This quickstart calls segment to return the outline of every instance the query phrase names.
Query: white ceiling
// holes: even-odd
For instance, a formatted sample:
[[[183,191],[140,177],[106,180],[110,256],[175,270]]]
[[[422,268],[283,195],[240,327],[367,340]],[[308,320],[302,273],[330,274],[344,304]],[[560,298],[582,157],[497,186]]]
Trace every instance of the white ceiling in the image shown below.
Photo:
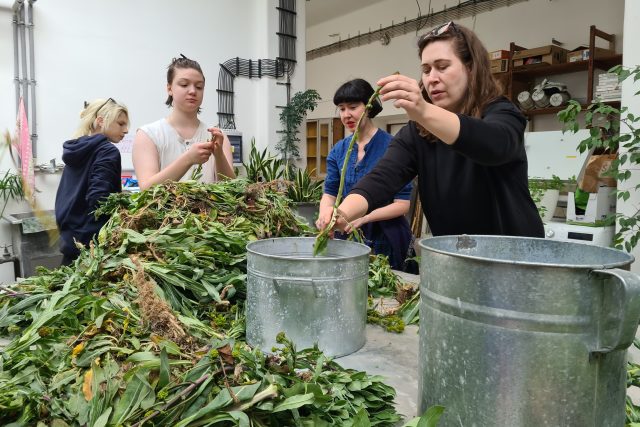
[[[334,18],[371,5],[386,0],[306,0],[306,26],[308,27],[313,26]]]

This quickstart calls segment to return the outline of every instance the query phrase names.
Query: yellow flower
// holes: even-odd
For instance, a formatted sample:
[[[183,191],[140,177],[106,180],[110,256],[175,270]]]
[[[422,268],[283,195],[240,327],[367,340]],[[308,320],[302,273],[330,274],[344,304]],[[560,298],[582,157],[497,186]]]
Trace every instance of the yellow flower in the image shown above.
[[[85,374],[82,389],[82,391],[84,395],[86,401],[90,401],[93,398],[92,385],[93,372],[91,368]]]
[[[76,357],[84,348],[85,346],[85,342],[81,342],[73,348],[72,353],[72,357]]]

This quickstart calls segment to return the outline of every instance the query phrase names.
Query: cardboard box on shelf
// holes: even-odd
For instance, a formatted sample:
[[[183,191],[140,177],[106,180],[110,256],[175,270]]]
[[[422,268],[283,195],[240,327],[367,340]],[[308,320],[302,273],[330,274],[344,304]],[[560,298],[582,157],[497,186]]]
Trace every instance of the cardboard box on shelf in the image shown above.
[[[539,64],[546,64],[550,65],[564,63],[566,59],[567,50],[554,45],[548,45],[541,47],[514,52],[513,59],[513,67],[518,67],[526,65]]]
[[[580,46],[572,50],[567,53],[567,62],[572,62],[588,60],[590,52],[588,47],[584,46]],[[608,49],[600,48],[595,46],[595,58],[604,57],[615,55],[615,52]]]
[[[509,51],[507,50],[499,50],[495,51],[489,52],[489,59],[492,60],[508,59],[509,57]]]
[[[508,71],[508,59],[496,59],[490,61],[490,69],[491,73],[503,73]]]

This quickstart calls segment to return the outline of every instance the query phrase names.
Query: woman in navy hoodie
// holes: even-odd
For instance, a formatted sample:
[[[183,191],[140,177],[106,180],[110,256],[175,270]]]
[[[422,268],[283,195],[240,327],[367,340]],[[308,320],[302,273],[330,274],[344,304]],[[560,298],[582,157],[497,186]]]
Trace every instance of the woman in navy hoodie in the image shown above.
[[[110,98],[96,100],[86,105],[80,115],[81,121],[73,139],[64,143],[62,159],[65,165],[55,202],[55,215],[61,238],[60,248],[63,255],[62,265],[70,265],[80,254],[75,242],[87,245],[107,221],[107,217],[95,217],[94,213],[99,203],[111,194],[121,191],[121,154],[114,144],[120,142],[128,131],[129,123],[128,109]]]

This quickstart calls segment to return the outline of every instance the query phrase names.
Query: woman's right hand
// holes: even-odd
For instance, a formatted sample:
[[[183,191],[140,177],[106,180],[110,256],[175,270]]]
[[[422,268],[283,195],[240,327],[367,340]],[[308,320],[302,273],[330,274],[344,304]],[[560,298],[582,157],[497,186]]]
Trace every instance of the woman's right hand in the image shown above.
[[[318,219],[316,220],[315,224],[318,230],[323,230],[327,227],[331,220],[333,212],[333,206],[327,207],[320,207]]]
[[[406,76],[398,74],[394,74],[383,78],[378,81],[377,85],[382,87],[380,91],[381,101],[394,100],[393,105],[397,108],[401,108],[405,110],[409,118],[414,121],[419,122],[424,115],[428,104],[423,97],[421,88],[416,80]]]
[[[203,164],[207,162],[212,154],[212,143],[210,140],[205,142],[199,142],[193,143],[191,147],[187,150],[188,156],[192,164]]]

